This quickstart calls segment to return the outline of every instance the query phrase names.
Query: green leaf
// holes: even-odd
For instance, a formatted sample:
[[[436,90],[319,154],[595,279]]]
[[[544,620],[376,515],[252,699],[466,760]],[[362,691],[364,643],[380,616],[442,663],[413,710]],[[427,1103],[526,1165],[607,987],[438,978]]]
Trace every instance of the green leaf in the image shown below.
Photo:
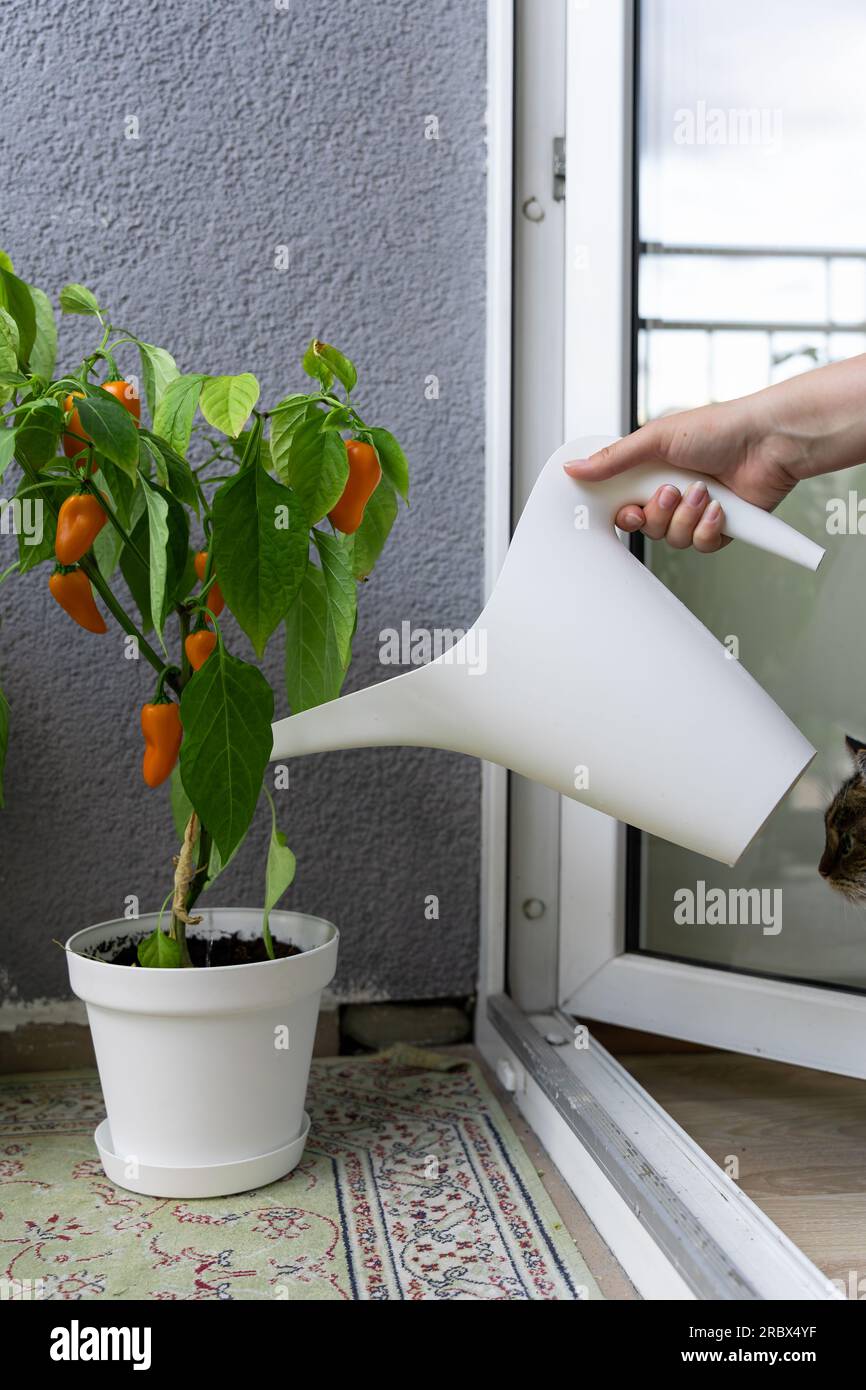
[[[296,857],[288,846],[286,835],[276,827],[276,809],[272,797],[266,791],[271,811],[271,832],[266,869],[265,896],[263,915],[263,933],[272,959],[273,953],[269,925],[270,913],[294,880],[296,869]]]
[[[138,964],[146,968],[181,968],[181,951],[180,944],[157,927],[150,935],[139,943],[137,950]]]
[[[146,480],[142,480],[147,519],[149,575],[149,599],[150,611],[158,637],[162,640],[166,606],[166,590],[169,566],[169,535],[167,494]]]
[[[43,507],[43,523],[40,537],[35,544],[29,545],[23,532],[18,534],[19,560],[19,573],[24,574],[44,563],[56,559],[54,551],[56,532],[56,521],[49,508]]]
[[[36,405],[24,418],[16,433],[15,454],[22,462],[37,472],[46,463],[55,457],[64,422],[63,414],[56,402],[45,400]]]
[[[341,660],[330,615],[330,606],[324,575],[317,566],[309,564],[302,587],[286,619],[286,685],[291,712],[297,713],[337,698],[345,678],[347,665]]]
[[[174,826],[178,840],[183,840],[188,822],[193,811],[193,806],[183,786],[179,764],[176,764],[172,771],[170,782],[170,800]],[[240,847],[238,844],[224,865],[215,843],[211,839],[209,861],[201,891],[206,892],[232,860]],[[194,852],[198,857],[200,833],[195,836]]]
[[[208,890],[220,875],[231,863],[244,842],[248,832],[244,832],[243,836],[227,859],[223,861],[216,843],[212,840],[204,890]]]
[[[354,388],[357,381],[357,372],[353,363],[337,349],[330,345],[316,340],[312,346],[317,356],[324,361],[346,390],[347,396]]]
[[[147,402],[153,419],[168,385],[180,375],[174,358],[167,350],[139,341],[138,345],[142,371],[142,378]]]
[[[295,434],[284,466],[280,471],[282,478],[291,485],[303,507],[310,525],[317,523],[334,507],[342,494],[349,474],[348,456],[344,442],[336,431],[323,428],[323,417],[317,412],[317,417],[302,424]]]
[[[48,560],[55,561],[54,547],[56,531],[56,518],[48,499],[52,499],[55,507],[59,507],[64,498],[77,490],[77,484],[72,478],[46,480],[46,485],[36,488],[30,485],[24,478],[15,494],[21,505],[41,506],[41,534],[33,545],[23,529],[18,533],[19,573],[24,574]],[[40,514],[35,510],[30,514],[35,521]]]
[[[160,400],[153,418],[153,433],[162,438],[180,455],[185,456],[190,440],[192,425],[205,377],[200,374],[180,375],[169,382]]]
[[[351,644],[356,624],[357,604],[357,589],[352,570],[351,546],[347,545],[345,540],[318,530],[313,532],[313,539],[319,553],[328,601],[328,612],[327,619],[331,636],[335,645],[338,659],[344,668],[348,666],[351,654]]]
[[[139,453],[138,428],[132,416],[121,403],[108,393],[98,390],[75,402],[82,428],[92,441],[94,448],[129,474],[131,478],[136,478]]]
[[[57,341],[57,327],[52,305],[43,290],[30,285],[30,292],[34,303],[35,321],[35,339],[30,354],[30,365],[33,372],[48,379],[53,376],[56,361]]]
[[[319,353],[319,349],[325,345],[313,339],[304,354],[302,361],[303,370],[311,377],[320,381],[325,389],[329,390],[333,382],[334,373],[331,368]]]
[[[16,430],[9,428],[0,428],[0,479],[2,479],[6,469],[14,456],[16,444]]]
[[[36,335],[36,310],[30,287],[6,268],[0,268],[0,303],[9,313],[17,325],[19,337],[18,360],[22,367],[27,365]]]
[[[236,438],[230,440],[232,451],[236,458],[242,462],[246,456],[256,426],[251,429],[242,431]],[[269,441],[261,437],[261,430],[257,431],[259,436],[258,447],[261,466],[267,471],[271,472],[273,467]]]
[[[113,525],[109,524],[102,527],[94,541],[92,547],[94,559],[103,578],[107,581],[111,580],[117,568],[124,543],[122,537]]]
[[[309,393],[291,393],[274,405],[268,413],[273,417],[315,404]]]
[[[260,387],[255,375],[246,373],[235,376],[218,376],[207,379],[201,393],[200,408],[203,416],[215,429],[234,438],[238,436],[246,423],[260,395]]]
[[[409,465],[403,450],[395,437],[386,430],[378,428],[371,428],[364,431],[365,435],[369,437],[375,448],[384,474],[401,497],[408,502],[409,486]]]
[[[153,461],[158,482],[174,495],[180,501],[198,514],[199,510],[199,498],[191,468],[187,460],[172,449],[165,440],[161,439],[142,428],[139,433],[141,453]]]
[[[0,809],[5,809],[4,782],[5,765],[7,756],[10,715],[10,706],[2,690],[0,690]]]
[[[91,316],[98,316],[100,312],[100,307],[96,298],[90,290],[78,283],[72,283],[67,285],[60,291],[59,302],[62,313],[69,314]]]
[[[99,489],[106,492],[109,500],[121,523],[125,528],[130,529],[134,521],[143,509],[143,503],[137,512],[133,512],[140,490],[136,487],[137,477],[132,477],[104,456],[96,453],[94,460],[96,467],[93,479]]]
[[[17,325],[9,313],[0,306],[0,372],[14,377],[17,373],[19,338]],[[12,398],[15,389],[13,385],[0,387],[0,405],[4,405]]]
[[[306,516],[293,493],[254,463],[223,484],[213,498],[214,562],[221,590],[231,611],[261,657],[270,636],[289,609],[301,585],[308,561],[309,541]]]
[[[2,371],[17,374],[17,361],[19,346],[19,336],[17,324],[10,314],[0,306],[0,349],[2,353],[0,357],[4,366]]]
[[[250,429],[245,432],[243,448],[240,453],[240,465],[242,469],[258,464],[263,458],[262,448],[263,442],[264,422],[261,417],[257,417]]]
[[[359,528],[349,539],[351,543],[352,565],[354,577],[359,580],[367,577],[374,567],[386,542],[398,512],[398,504],[396,494],[388,479],[383,476],[368,502]]]
[[[184,731],[180,760],[182,783],[202,823],[208,827],[225,862],[246,833],[255,811],[264,771],[272,749],[273,692],[260,670],[229,655],[221,644],[186,686],[181,699],[181,715]]]
[[[11,272],[14,271],[14,266],[12,261],[7,252],[0,250],[0,269],[4,269]]]
[[[186,561],[180,578],[174,591],[173,600],[175,604],[185,601],[198,583],[198,579],[195,569],[195,555],[191,549],[187,551]]]
[[[133,528],[131,537],[135,550],[126,545],[121,554],[121,571],[140,612],[144,632],[156,625],[158,632],[162,630],[168,612],[183,585],[189,551],[189,523],[186,511],[176,499],[156,484],[142,479],[141,486],[159,495],[167,505],[167,519],[168,539],[167,544],[157,518],[157,535],[153,545],[158,554],[160,544],[165,544],[166,565],[163,604],[155,622],[151,607],[152,599],[151,575],[147,564],[143,564],[139,556],[153,564],[153,554],[150,535],[150,516],[158,510],[151,507],[149,498],[145,498],[145,509]]]
[[[175,831],[178,839],[183,840],[186,828],[193,810],[192,804],[184,789],[180,774],[180,767],[176,764],[172,771],[170,781],[170,802]]]
[[[287,398],[270,412],[270,450],[273,467],[283,481],[287,481],[286,472],[289,454],[295,433],[307,420],[314,419],[321,425],[324,418],[323,412],[305,395],[295,395]]]
[[[337,406],[328,411],[324,420],[324,428],[342,430],[354,427],[355,417],[353,409],[348,406]]]

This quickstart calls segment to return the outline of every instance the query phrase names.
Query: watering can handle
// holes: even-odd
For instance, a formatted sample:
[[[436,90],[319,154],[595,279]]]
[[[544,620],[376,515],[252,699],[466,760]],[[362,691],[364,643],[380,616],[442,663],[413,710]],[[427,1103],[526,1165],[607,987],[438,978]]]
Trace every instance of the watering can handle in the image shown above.
[[[643,465],[599,482],[585,483],[575,479],[579,500],[587,506],[589,520],[610,524],[621,507],[629,502],[645,505],[661,485],[672,484],[683,493],[690,484],[699,479],[706,483],[710,498],[720,501],[724,514],[723,534],[733,539],[747,542],[813,571],[817,569],[824,555],[824,549],[773,514],[746,501],[712,477],[659,463]],[[563,446],[556,454],[558,464],[586,456],[615,441],[611,438],[599,439],[580,439]]]

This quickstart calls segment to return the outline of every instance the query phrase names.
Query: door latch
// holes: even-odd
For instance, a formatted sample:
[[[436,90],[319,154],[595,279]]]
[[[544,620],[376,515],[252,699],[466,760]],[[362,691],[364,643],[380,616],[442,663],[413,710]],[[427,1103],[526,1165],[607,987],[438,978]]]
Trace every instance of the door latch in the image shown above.
[[[554,137],[553,142],[552,171],[553,175],[552,192],[554,201],[562,201],[565,197],[566,169],[566,146],[565,137]]]

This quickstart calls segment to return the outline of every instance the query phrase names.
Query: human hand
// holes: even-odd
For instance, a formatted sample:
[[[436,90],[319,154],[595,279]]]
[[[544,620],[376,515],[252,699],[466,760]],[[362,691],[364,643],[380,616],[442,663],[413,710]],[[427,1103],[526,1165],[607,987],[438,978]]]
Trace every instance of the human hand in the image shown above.
[[[709,405],[654,420],[632,434],[590,457],[565,464],[565,471],[583,480],[602,480],[647,463],[665,463],[714,477],[740,496],[768,511],[776,507],[803,474],[801,445],[778,431],[763,399],[763,393],[729,402]],[[626,532],[641,531],[654,540],[664,539],[677,550],[690,546],[709,554],[729,542],[724,535],[724,514],[719,502],[711,501],[705,483],[697,480],[683,495],[672,484],[661,486],[645,506],[628,503],[617,512],[616,525]]]

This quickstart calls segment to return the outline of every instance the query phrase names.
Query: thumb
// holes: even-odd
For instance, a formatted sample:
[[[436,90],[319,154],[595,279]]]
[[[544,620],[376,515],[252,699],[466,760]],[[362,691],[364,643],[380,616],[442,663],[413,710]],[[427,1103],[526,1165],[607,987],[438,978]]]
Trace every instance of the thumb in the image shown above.
[[[564,465],[564,469],[570,476],[588,481],[599,481],[613,477],[627,470],[658,459],[659,455],[657,433],[651,425],[646,425],[629,435],[584,459],[573,460]]]

